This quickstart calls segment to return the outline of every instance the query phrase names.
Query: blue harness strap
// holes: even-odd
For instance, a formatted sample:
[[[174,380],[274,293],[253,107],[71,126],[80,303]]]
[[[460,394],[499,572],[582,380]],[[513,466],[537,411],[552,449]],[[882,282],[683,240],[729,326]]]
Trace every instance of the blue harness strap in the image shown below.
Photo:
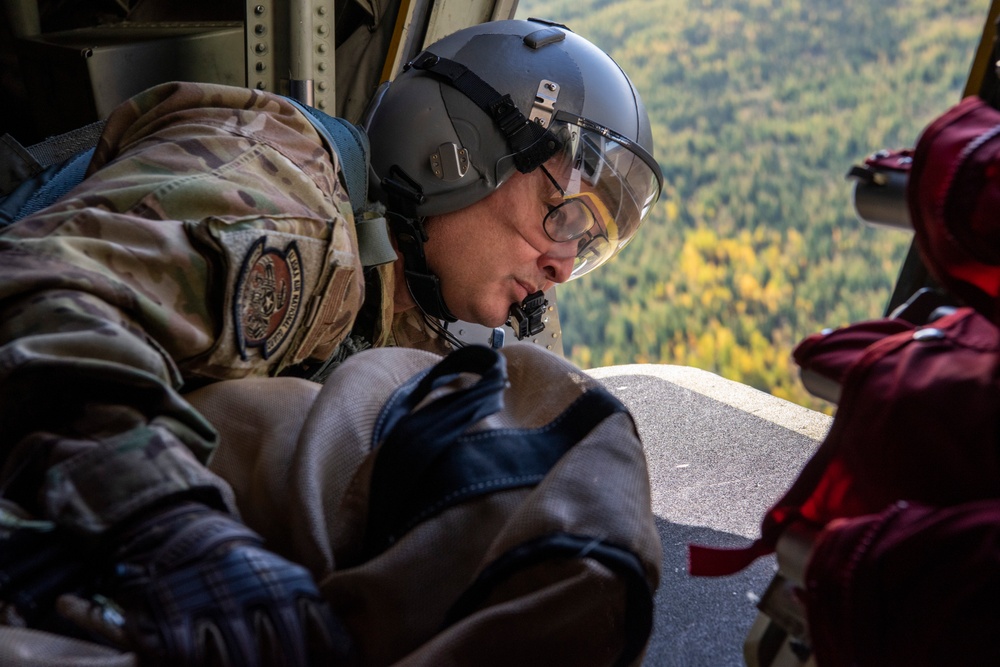
[[[370,144],[367,136],[360,128],[344,119],[332,116],[291,98],[285,98],[306,116],[331,150],[339,156],[354,214],[361,263],[365,267],[392,262],[397,258],[396,252],[389,238],[387,221],[383,215],[370,215],[366,213],[368,186]]]
[[[295,99],[286,97],[285,99],[301,111],[313,125],[330,148],[335,151],[340,158],[353,210],[360,211],[366,203],[368,186],[368,165],[369,143],[367,136],[356,126],[341,118],[331,116],[317,109],[303,104]]]
[[[91,148],[74,155],[62,162],[49,166],[38,174],[22,183],[13,191],[0,201],[0,225],[6,225],[39,211],[65,195],[74,187],[82,181],[95,149]]]

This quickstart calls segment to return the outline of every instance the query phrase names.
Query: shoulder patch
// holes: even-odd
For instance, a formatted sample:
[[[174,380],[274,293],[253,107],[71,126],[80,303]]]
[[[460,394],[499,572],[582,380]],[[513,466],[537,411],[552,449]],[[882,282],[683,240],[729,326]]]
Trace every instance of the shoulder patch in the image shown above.
[[[240,270],[233,301],[236,342],[242,359],[247,359],[247,348],[259,348],[262,357],[267,360],[281,345],[291,332],[302,304],[303,288],[303,267],[297,244],[293,241],[288,243],[283,250],[266,246],[266,237],[260,237],[247,251]]]

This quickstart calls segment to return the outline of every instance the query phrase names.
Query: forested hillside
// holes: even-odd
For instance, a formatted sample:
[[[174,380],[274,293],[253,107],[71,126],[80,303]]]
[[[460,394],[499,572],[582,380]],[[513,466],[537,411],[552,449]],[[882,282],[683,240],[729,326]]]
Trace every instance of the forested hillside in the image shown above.
[[[868,226],[855,218],[846,171],[876,149],[912,147],[922,127],[960,98],[989,6],[984,0],[520,0],[517,17],[538,16],[562,22],[611,53],[633,79],[651,115],[657,158],[666,176],[665,192],[644,229],[613,263],[557,290],[566,353],[582,368],[644,362],[688,365],[705,369],[808,406],[829,411],[831,406],[810,397],[802,388],[790,351],[808,333],[882,315],[912,235],[908,232]]]

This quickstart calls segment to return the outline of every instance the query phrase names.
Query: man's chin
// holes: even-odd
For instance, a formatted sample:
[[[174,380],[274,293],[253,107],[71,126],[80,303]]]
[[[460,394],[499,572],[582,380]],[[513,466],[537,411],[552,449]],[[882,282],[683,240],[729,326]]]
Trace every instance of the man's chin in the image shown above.
[[[510,317],[510,312],[515,303],[503,301],[499,299],[481,299],[474,302],[470,300],[460,303],[457,299],[452,309],[453,314],[462,321],[486,327],[493,328],[504,326]]]
[[[471,321],[486,327],[493,328],[500,327],[506,324],[509,318],[509,309],[500,314],[501,313],[480,313],[477,318]]]
[[[503,326],[507,323],[509,318],[506,314],[500,319],[494,319],[488,320],[481,325],[491,328],[495,328]]]

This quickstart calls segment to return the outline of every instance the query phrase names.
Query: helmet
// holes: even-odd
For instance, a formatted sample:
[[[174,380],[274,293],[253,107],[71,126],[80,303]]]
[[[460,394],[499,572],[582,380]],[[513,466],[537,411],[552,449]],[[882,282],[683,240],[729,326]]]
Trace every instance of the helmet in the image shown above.
[[[431,45],[374,99],[364,124],[371,142],[371,196],[393,208],[385,181],[399,175],[417,193],[411,213],[421,217],[451,212],[475,203],[493,192],[517,170],[528,172],[543,164],[558,163],[559,169],[551,169],[567,199],[583,191],[595,193],[604,205],[590,207],[611,216],[611,228],[605,226],[599,243],[581,241],[574,277],[593,269],[626,245],[659,195],[663,176],[652,155],[652,139],[648,117],[636,89],[618,65],[603,51],[564,26],[533,19],[493,21],[463,29]],[[505,98],[514,109],[503,106]]]
[[[383,85],[374,97],[363,122],[371,147],[370,198],[386,204],[386,214],[404,259],[407,288],[425,315],[451,322],[457,320],[444,302],[439,280],[428,267],[424,250],[423,218],[459,210],[480,201],[497,189],[516,171],[527,173],[544,166],[564,203],[543,220],[544,229],[564,253],[575,255],[574,278],[605,262],[629,242],[662,190],[662,174],[652,155],[652,140],[648,116],[636,90],[619,66],[603,51],[562,25],[531,19],[488,22],[463,29],[433,44],[415,58],[394,81]],[[537,293],[524,301],[539,302],[529,314],[512,304],[512,318],[532,323],[545,303]]]

